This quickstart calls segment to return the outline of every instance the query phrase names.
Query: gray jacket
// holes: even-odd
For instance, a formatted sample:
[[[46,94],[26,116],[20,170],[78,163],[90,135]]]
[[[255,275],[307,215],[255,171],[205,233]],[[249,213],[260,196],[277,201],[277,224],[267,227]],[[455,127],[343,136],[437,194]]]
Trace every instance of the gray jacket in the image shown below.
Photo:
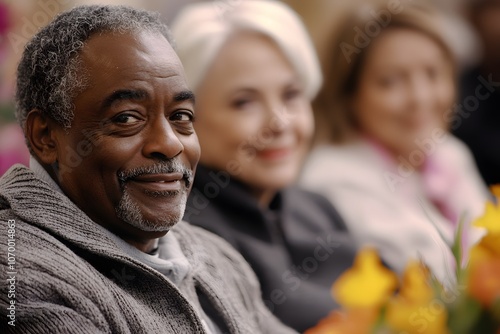
[[[196,294],[201,292],[212,306],[224,331],[230,333],[295,333],[283,325],[267,310],[262,301],[259,284],[252,270],[239,254],[219,237],[182,221],[174,230],[183,251],[194,269],[178,288],[162,274],[125,254],[107,234],[103,232],[103,228],[92,221],[70,200],[36,177],[30,169],[16,164],[0,180],[0,221],[1,231],[0,264],[2,268],[2,291],[8,291],[6,278],[8,270],[7,255],[8,221],[15,220],[15,299],[8,297],[7,293],[0,294],[0,307],[2,315],[0,331],[8,330],[21,333],[204,333],[201,320],[189,300],[197,299]],[[15,328],[7,324],[6,310],[11,300],[15,300]]]

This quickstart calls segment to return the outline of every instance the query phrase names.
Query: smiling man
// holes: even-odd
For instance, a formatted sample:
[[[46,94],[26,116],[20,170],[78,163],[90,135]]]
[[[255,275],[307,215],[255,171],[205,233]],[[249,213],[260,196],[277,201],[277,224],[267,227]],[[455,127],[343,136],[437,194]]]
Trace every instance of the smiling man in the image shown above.
[[[262,302],[258,283],[251,269],[233,249],[216,236],[181,221],[201,150],[193,128],[194,114],[194,96],[187,86],[182,66],[170,43],[168,31],[156,15],[126,7],[83,6],[62,14],[35,36],[27,45],[18,68],[17,115],[26,137],[32,156],[30,167],[14,166],[0,180],[0,221],[4,236],[9,235],[15,260],[10,262],[6,247],[0,247],[0,261],[3,275],[10,271],[16,276],[15,295],[1,294],[0,307],[4,311],[13,304],[15,310],[0,325],[20,333],[284,333],[291,332],[269,313]]]

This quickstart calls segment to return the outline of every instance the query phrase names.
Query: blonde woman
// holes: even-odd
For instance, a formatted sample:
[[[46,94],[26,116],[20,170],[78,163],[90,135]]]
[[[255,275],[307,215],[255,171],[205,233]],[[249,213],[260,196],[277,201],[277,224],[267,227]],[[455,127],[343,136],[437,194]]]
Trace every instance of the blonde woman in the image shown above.
[[[179,56],[184,65],[188,79],[196,94],[196,118],[195,127],[201,145],[202,155],[185,216],[186,220],[221,235],[242,253],[259,277],[267,306],[285,323],[300,331],[313,326],[336,306],[330,295],[330,287],[338,275],[351,265],[354,253],[343,222],[333,207],[324,197],[293,187],[309,149],[314,129],[311,103],[321,84],[320,67],[311,42],[299,18],[283,3],[272,1],[239,1],[235,2],[219,2],[189,6],[173,23],[173,32],[177,43]]]

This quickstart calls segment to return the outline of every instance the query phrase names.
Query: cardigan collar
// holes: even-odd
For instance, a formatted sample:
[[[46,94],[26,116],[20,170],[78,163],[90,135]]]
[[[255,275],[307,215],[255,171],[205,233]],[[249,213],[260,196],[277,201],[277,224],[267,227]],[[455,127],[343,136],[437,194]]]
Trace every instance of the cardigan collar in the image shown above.
[[[186,277],[190,269],[189,262],[182,252],[179,244],[173,232],[168,233],[163,237],[156,240],[155,246],[158,251],[161,242],[161,248],[162,258],[160,258],[160,251],[155,255],[151,256],[140,251],[135,248],[116,235],[103,228],[102,232],[108,236],[124,251],[129,255],[149,265],[154,268],[167,267],[171,268],[168,274],[163,273],[177,285]],[[42,166],[32,155],[30,158],[30,169],[34,172],[35,176],[44,181],[52,188],[65,196],[63,191]]]

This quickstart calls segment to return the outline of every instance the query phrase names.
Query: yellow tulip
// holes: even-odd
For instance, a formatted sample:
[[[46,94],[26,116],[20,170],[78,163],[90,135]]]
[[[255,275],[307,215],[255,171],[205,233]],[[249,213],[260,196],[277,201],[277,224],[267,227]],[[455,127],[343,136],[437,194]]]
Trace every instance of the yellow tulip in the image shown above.
[[[404,274],[400,293],[389,301],[386,312],[386,322],[393,331],[398,332],[402,331],[411,334],[443,334],[448,333],[447,328],[447,313],[442,302],[437,299],[430,284],[429,272],[421,263],[414,261],[409,264]]]
[[[408,301],[401,296],[397,296],[387,304],[386,319],[387,324],[394,333],[421,334],[444,334],[448,333],[447,324],[447,312],[444,305],[437,300],[422,304],[419,303],[415,304]]]
[[[487,235],[472,249],[470,263],[474,263],[477,253],[488,253],[494,257],[500,257],[500,205],[496,205],[491,202],[487,203],[484,215],[478,219],[474,222],[474,226],[479,227],[485,228],[487,231]]]
[[[430,301],[434,296],[434,291],[429,283],[430,278],[429,274],[428,269],[424,267],[421,263],[416,261],[412,261],[407,267],[403,275],[403,279],[401,288],[399,294],[404,298],[410,302],[415,303],[425,303]]]
[[[375,250],[371,249],[362,249],[356,258],[353,267],[348,270],[340,276],[333,286],[332,292],[338,303],[347,309],[377,308],[384,304],[393,293],[397,286],[397,278],[395,274],[383,266]]]
[[[478,227],[482,227],[486,229],[489,234],[500,234],[500,205],[496,205],[490,202],[486,203],[485,213],[479,218],[474,222],[474,226]]]

